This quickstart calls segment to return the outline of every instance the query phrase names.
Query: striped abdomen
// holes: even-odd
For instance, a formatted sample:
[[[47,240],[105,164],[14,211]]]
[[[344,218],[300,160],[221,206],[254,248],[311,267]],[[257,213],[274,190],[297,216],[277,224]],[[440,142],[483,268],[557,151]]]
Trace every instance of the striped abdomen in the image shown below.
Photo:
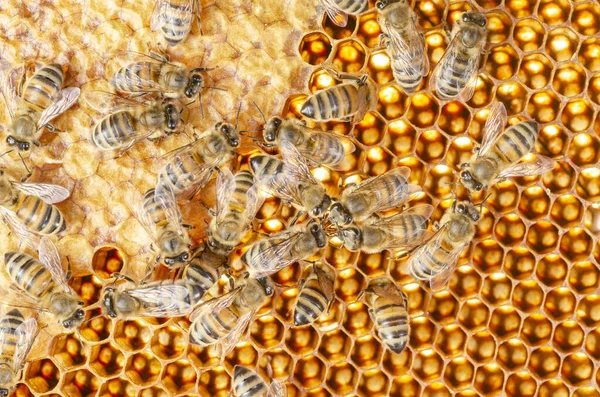
[[[157,229],[165,226],[169,223],[162,201],[156,199],[155,193],[155,189],[149,189],[145,194],[143,200],[143,208],[144,212],[148,214],[150,218],[155,225]]]
[[[395,207],[407,199],[408,191],[408,182],[402,175],[392,174],[384,174],[368,184],[369,188],[368,192],[361,191],[360,187],[355,190],[345,201],[347,202],[346,208],[351,214],[355,221],[363,221],[376,211],[383,211]],[[377,197],[371,196],[374,191]],[[376,207],[379,203],[380,207]]]
[[[138,92],[155,91],[156,88],[148,86],[148,81],[158,83],[160,83],[162,64],[155,62],[137,62],[129,65],[118,70],[116,74],[112,77],[111,82],[116,89],[123,92]]]
[[[436,276],[443,270],[449,266],[454,265],[449,262],[449,255],[457,243],[453,243],[448,237],[447,230],[441,232],[444,233],[441,244],[433,249],[428,249],[428,246],[423,247],[422,253],[418,258],[414,258],[413,264],[409,269],[411,276],[419,280],[427,281]],[[421,252],[420,248],[417,252]]]
[[[459,54],[453,59],[443,63],[440,68],[437,78],[437,94],[440,99],[447,100],[457,97],[465,88],[471,76],[465,76],[465,72],[469,64],[468,54],[459,51]]]
[[[254,184],[254,178],[251,172],[246,170],[242,170],[235,175],[235,190],[234,190],[230,201],[230,205],[234,205],[238,207],[243,211],[247,204],[247,196],[248,192]]]
[[[190,343],[202,346],[208,346],[216,343],[228,335],[235,326],[239,319],[239,317],[229,308],[227,307],[216,313],[211,312],[201,317],[196,318],[191,327],[189,338]]]
[[[403,300],[403,304],[395,303],[389,299],[382,297],[376,297],[374,304],[373,311],[379,336],[384,344],[391,350],[398,354],[402,352],[408,342],[409,334],[409,319],[406,306],[406,299]]]
[[[250,267],[255,270],[260,271],[268,271],[271,266],[275,266],[276,264],[267,263],[263,263],[257,258],[261,258],[260,253],[266,250],[271,250],[275,246],[283,241],[289,237],[284,238],[272,238],[256,242],[250,246],[250,248],[243,254],[241,259],[245,263]]]
[[[278,159],[272,156],[260,155],[250,159],[250,166],[254,174],[256,181],[263,183],[267,181],[271,178],[275,176],[281,175],[285,172],[284,167],[284,163]]]
[[[25,225],[31,230],[40,234],[51,235],[57,234],[65,230],[66,224],[63,214],[55,206],[46,203],[38,197],[29,195],[21,194],[19,202],[15,207],[15,212],[18,218],[22,220]]]
[[[368,0],[334,0],[339,9],[345,13],[353,15],[357,15],[366,11],[368,7]]]
[[[170,0],[161,2],[162,6],[161,13],[162,26],[161,28],[163,36],[169,45],[174,46],[186,38],[191,29],[191,24],[194,17],[193,9],[189,7],[190,1],[188,0]]]
[[[201,259],[202,255],[193,257],[185,271],[184,279],[204,290],[205,292],[215,285],[219,279],[221,275],[220,267],[216,267],[206,263]]]
[[[202,188],[208,181],[212,174],[213,168],[206,167],[202,170],[203,166],[191,155],[178,156],[164,167],[159,174],[157,184],[170,187],[176,196],[179,196],[190,191],[193,188]]]
[[[302,114],[307,117],[318,121],[339,120],[352,116],[358,112],[359,98],[359,93],[357,83],[347,83],[324,89],[309,97],[308,97],[301,110]]]
[[[526,121],[512,126],[506,130],[499,136],[494,144],[492,155],[499,160],[499,164],[504,164],[500,168],[502,169],[519,161],[524,156],[530,152],[533,148],[538,136],[538,127],[536,121]]]
[[[346,151],[341,141],[332,135],[326,134],[319,134],[317,139],[313,138],[309,138],[305,144],[307,148],[306,156],[320,166],[321,165],[338,165],[343,161],[346,154]]]
[[[23,89],[22,98],[28,107],[36,111],[40,112],[48,108],[54,101],[64,82],[64,72],[61,65],[57,64],[50,64],[44,66],[33,75],[26,83]]]
[[[17,332],[18,327],[25,321],[25,319],[18,309],[13,309],[6,314],[0,321],[0,364],[5,364],[12,368],[14,364],[14,356],[16,351],[17,345],[20,341],[20,336]]]
[[[136,123],[132,114],[128,111],[120,111],[103,118],[94,128],[92,138],[94,145],[100,149],[111,150],[122,148],[131,142],[138,133],[136,130]]]
[[[394,78],[397,84],[402,88],[405,93],[412,93],[416,91],[421,81],[423,72],[423,56],[428,56],[424,52],[424,48],[414,49],[414,59],[410,66],[404,65],[405,59],[401,59],[392,54],[391,59],[391,66]]]
[[[5,254],[5,268],[13,283],[20,289],[36,300],[42,300],[51,295],[56,285],[49,270],[40,262],[36,259],[26,254],[15,252],[9,252]]]
[[[237,397],[266,397],[266,393],[268,392],[268,387],[260,376],[255,372],[245,367],[238,365],[234,367],[233,384],[234,395]]]
[[[373,226],[364,226],[362,248],[367,253],[374,253],[386,249],[391,249],[403,247],[413,247],[418,241],[425,231],[425,223],[428,219],[422,215],[416,214],[408,214],[400,217],[398,223],[388,230],[381,230],[386,234],[382,237],[385,241],[379,241],[380,236],[379,229],[369,233],[369,228],[373,228]]]
[[[316,274],[314,274],[307,279],[298,296],[294,312],[294,325],[297,326],[307,325],[313,322],[320,316],[321,316],[329,304],[327,297],[320,287]]]

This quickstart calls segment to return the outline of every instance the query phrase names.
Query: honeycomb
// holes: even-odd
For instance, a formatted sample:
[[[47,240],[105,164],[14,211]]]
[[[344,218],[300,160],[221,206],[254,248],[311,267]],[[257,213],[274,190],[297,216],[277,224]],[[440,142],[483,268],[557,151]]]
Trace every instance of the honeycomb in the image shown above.
[[[263,375],[271,364],[274,378],[284,382],[288,396],[600,396],[600,6],[596,0],[481,0],[467,1],[417,0],[412,2],[425,33],[431,65],[438,63],[447,45],[443,32],[465,9],[484,9],[488,19],[488,44],[474,95],[469,102],[440,102],[422,82],[421,90],[410,97],[394,84],[388,56],[378,45],[379,28],[372,0],[369,11],[339,29],[315,9],[316,0],[275,1],[267,0],[202,0],[202,32],[195,29],[183,43],[169,50],[172,58],[194,66],[213,67],[208,83],[227,91],[209,90],[203,98],[204,119],[192,118],[188,121],[203,130],[223,119],[233,121],[239,101],[243,101],[239,124],[247,130],[258,128],[261,122],[252,100],[268,115],[298,116],[303,99],[310,93],[336,83],[319,65],[326,62],[347,73],[367,73],[379,86],[379,105],[358,124],[326,122],[322,126],[353,137],[359,145],[342,171],[314,170],[333,194],[344,184],[382,173],[397,164],[411,167],[411,182],[425,187],[416,201],[434,205],[436,222],[451,204],[454,193],[465,200],[466,191],[446,182],[456,182],[456,172],[480,140],[490,103],[504,102],[512,122],[532,117],[542,128],[534,150],[556,160],[554,171],[541,177],[509,179],[492,187],[474,240],[463,254],[446,289],[434,292],[402,272],[405,259],[394,260],[386,253],[367,255],[329,246],[322,257],[336,272],[335,299],[330,312],[309,326],[293,328],[292,311],[302,270],[297,264],[271,276],[280,286],[234,350],[221,360],[217,351],[187,345],[185,319],[110,320],[96,307],[100,291],[117,271],[139,280],[153,257],[143,231],[125,203],[124,184],[131,184],[142,193],[154,184],[157,157],[188,142],[182,134],[155,143],[141,142],[115,161],[98,155],[89,140],[90,128],[99,117],[81,102],[56,121],[62,133],[47,133],[27,161],[35,172],[30,180],[60,184],[72,190],[71,198],[59,204],[69,226],[58,242],[59,253],[73,265],[72,286],[90,308],[79,334],[42,329],[13,395],[20,396],[229,396],[235,364],[255,368]],[[56,59],[68,63],[73,86],[107,78],[115,71],[114,55],[123,50],[147,52],[155,40],[148,27],[155,0],[112,0],[84,3],[83,9],[75,0],[4,0],[0,2],[1,55],[13,65]],[[386,274],[396,281],[408,296],[411,321],[410,343],[402,354],[392,354],[381,346],[366,306],[355,299],[370,280]],[[258,232],[273,233],[284,229],[295,212],[271,197],[257,213]],[[198,226],[190,232],[196,242],[204,236],[205,206],[194,200],[182,209],[184,219]],[[18,243],[1,224],[0,245],[4,250],[17,249]],[[244,164],[253,147],[242,149],[234,164]],[[1,120],[7,120],[6,110],[0,105]],[[202,197],[211,202],[211,186]],[[473,196],[477,203],[485,198],[482,194]]]

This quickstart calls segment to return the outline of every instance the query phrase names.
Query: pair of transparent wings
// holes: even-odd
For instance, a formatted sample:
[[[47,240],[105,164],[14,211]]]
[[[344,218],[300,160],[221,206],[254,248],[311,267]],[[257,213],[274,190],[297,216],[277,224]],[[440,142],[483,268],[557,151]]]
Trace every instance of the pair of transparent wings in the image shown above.
[[[176,68],[177,66],[168,62],[168,60],[159,54],[155,53],[145,54],[133,51],[124,51],[117,54],[115,58],[123,68],[132,71],[136,73],[125,73],[121,74],[120,78],[124,79],[125,85],[129,87],[135,87],[134,92],[143,94],[152,93],[161,93],[169,89],[163,85],[160,82],[142,77],[145,76],[153,76],[155,73],[151,70],[153,65],[160,65],[167,64]],[[115,81],[115,75],[108,81],[116,90]]]
[[[334,24],[340,27],[346,27],[348,22],[348,15],[339,9],[339,7],[334,0],[320,0],[324,8],[326,13]]]
[[[189,286],[182,282],[177,282],[169,284],[159,283],[155,285],[140,287],[126,290],[125,293],[138,300],[142,303],[143,309],[138,313],[140,316],[157,317],[179,317],[187,315],[191,313],[196,302],[193,302]]]
[[[186,0],[182,2],[176,2],[176,6],[171,7],[169,3],[173,0],[156,0],[155,6],[151,18],[150,27],[152,31],[156,31],[162,28],[166,20],[185,21],[188,19],[190,14],[194,15],[198,25],[200,25],[201,17],[200,18],[201,9],[199,0]],[[187,35],[191,30],[191,22],[186,28],[185,35]]]
[[[37,322],[35,318],[30,318],[23,321],[16,329],[15,335],[16,339],[16,343],[14,346],[13,365],[13,372],[15,373],[20,370],[33,344],[37,330]],[[5,338],[0,338],[0,351],[4,351],[4,345],[8,342]]]
[[[225,168],[219,170],[217,181],[216,205],[217,211],[216,210],[217,227],[222,223],[223,217],[226,213],[225,210],[233,200],[233,196],[236,186],[235,181],[235,177],[229,169]],[[244,224],[247,225],[251,223],[256,213],[262,204],[264,198],[255,184],[246,193],[246,200],[244,214],[245,215]]]
[[[503,103],[497,102],[491,107],[484,129],[484,133],[481,145],[477,154],[477,158],[484,156],[495,144],[503,132],[508,119],[506,108]],[[540,175],[550,171],[554,168],[554,161],[548,157],[536,154],[536,158],[532,161],[515,163],[505,168],[498,174],[497,179],[501,180],[510,177],[522,177]]]
[[[54,184],[36,183],[23,183],[11,182],[11,185],[23,193],[27,195],[35,196],[39,198],[47,204],[53,204],[61,202],[70,196],[70,192],[65,188]],[[20,243],[33,250],[37,250],[39,243],[39,235],[33,231],[31,231],[17,215],[4,207],[0,206],[0,214],[5,222],[13,232],[19,238]]]
[[[407,300],[406,296],[403,291],[394,284],[395,283],[387,282],[383,284],[371,283],[367,289],[367,291],[373,293],[379,297],[389,300],[395,304],[405,306],[405,308],[407,304]]]
[[[416,246],[422,242],[427,228],[427,222],[433,211],[433,206],[426,204],[420,204],[400,213],[388,217],[372,218],[367,222],[370,226],[381,230],[391,237],[386,243],[385,249],[402,250],[407,250]],[[406,222],[406,217],[416,215],[423,217],[423,222],[415,225],[411,223]],[[407,224],[411,224],[413,228],[407,228]]]
[[[18,88],[23,80],[25,69],[23,68],[16,70],[5,62],[0,65],[0,89],[8,110],[10,117],[14,119],[17,108],[22,100],[18,95]],[[80,89],[76,87],[67,87],[58,92],[52,103],[49,107],[42,111],[40,118],[37,123],[37,128],[40,129],[49,123],[76,103],[80,94]]]
[[[407,76],[427,76],[430,70],[430,66],[423,34],[419,32],[413,18],[407,23],[411,24],[410,28],[406,29],[408,33],[404,37],[390,21],[386,19],[385,24],[385,29],[389,39],[388,49],[390,50],[390,56],[394,59],[396,68],[399,68],[402,73]]]

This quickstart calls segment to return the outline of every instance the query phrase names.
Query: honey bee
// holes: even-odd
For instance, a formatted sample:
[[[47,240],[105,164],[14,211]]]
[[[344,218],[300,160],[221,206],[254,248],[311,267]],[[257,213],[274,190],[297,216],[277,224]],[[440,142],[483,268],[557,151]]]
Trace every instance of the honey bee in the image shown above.
[[[266,239],[255,242],[249,248],[241,257],[242,261],[250,268],[250,272],[252,276],[263,277],[274,273],[297,261],[302,260],[314,255],[327,245],[327,235],[322,225],[317,220],[312,220],[305,224],[297,225],[285,231],[272,236]]]
[[[421,81],[422,77],[427,76],[430,67],[427,55],[424,35],[417,29],[417,17],[408,0],[379,0],[376,4],[379,14],[379,23],[383,32],[380,38],[382,44],[386,46],[389,52],[392,70],[396,83],[407,93],[415,92]]]
[[[278,380],[273,380],[269,386],[255,371],[240,365],[236,365],[234,368],[232,387],[235,397],[283,397],[285,394],[284,386]]]
[[[215,285],[227,269],[227,256],[219,255],[213,252],[204,245],[195,249],[189,262],[185,267],[181,277],[184,280],[195,285],[203,291],[202,296]]]
[[[283,141],[281,146],[285,161],[284,162],[272,156],[264,155],[255,156],[250,159],[250,166],[254,174],[255,184],[263,191],[279,198],[302,211],[307,211],[310,216],[317,218],[323,217],[331,204],[331,198],[326,192],[324,186],[315,179],[295,148],[289,142]]]
[[[24,69],[19,79],[19,73],[6,65],[0,68],[0,88],[11,119],[6,140],[8,145],[15,148],[19,153],[29,153],[31,145],[40,146],[39,139],[44,127],[53,132],[57,132],[50,122],[71,107],[77,101],[81,89],[73,87],[63,88],[66,67],[56,64],[49,64],[41,67],[30,79],[24,82]]]
[[[213,252],[222,255],[227,255],[239,244],[245,231],[247,230],[262,202],[263,198],[258,189],[253,182],[253,176],[249,171],[243,170],[234,175],[227,168],[219,171],[217,182],[217,209],[208,226],[208,245]]]
[[[318,262],[311,266],[310,270],[306,278],[301,280],[299,294],[295,306],[293,317],[295,326],[304,326],[312,323],[326,311],[324,310],[329,310],[334,300],[334,290],[335,274],[328,265]]]
[[[486,44],[487,20],[484,14],[472,11],[466,11],[456,22],[451,33],[451,41],[446,50],[445,54],[436,66],[430,78],[430,87],[436,91],[438,97],[443,100],[450,100],[458,97],[465,102],[469,101],[473,95],[477,80],[477,73],[479,69],[480,58]]]
[[[200,16],[201,8],[198,0],[156,0],[155,7],[151,19],[150,29],[153,31],[161,30],[162,35],[168,45],[172,46],[176,45],[185,39],[191,30],[192,23],[195,19],[200,28]]]
[[[18,309],[13,309],[4,315],[0,321],[0,397],[8,397],[18,380],[18,374],[21,369],[34,341],[37,328],[37,322],[34,318],[26,319]]]
[[[408,299],[402,290],[386,277],[381,277],[372,280],[368,285],[367,289],[362,292],[366,298],[366,302],[370,307],[369,312],[371,319],[376,326],[379,337],[385,346],[395,353],[400,354],[404,349],[409,341],[410,325],[408,311]]]
[[[426,231],[427,222],[433,211],[433,207],[428,204],[423,204],[411,208],[401,213],[386,217],[381,217],[374,216],[366,220],[363,224],[350,226],[346,228],[342,228],[338,230],[338,236],[342,240],[344,247],[351,251],[362,251],[369,254],[381,252],[385,250],[410,250],[420,243]]]
[[[502,103],[496,103],[491,109],[484,128],[484,134],[481,146],[468,163],[461,164],[460,181],[471,192],[480,191],[487,188],[496,181],[511,177],[533,176],[543,174],[553,169],[555,162],[544,156],[538,155],[535,161],[519,163],[520,159],[532,150],[538,136],[538,127],[536,121],[523,121],[504,130],[507,119],[506,109]]]
[[[348,15],[358,15],[368,10],[368,0],[320,0],[327,14],[333,23],[341,27],[347,26],[348,19]]]
[[[379,176],[369,178],[358,185],[354,184],[350,184],[345,187],[342,193],[340,200],[332,205],[330,211],[328,219],[333,223],[339,226],[347,225],[354,221],[360,222],[366,220],[374,213],[378,211],[383,211],[397,207],[410,199],[413,195],[422,191],[421,187],[416,185],[408,184],[408,178],[410,174],[410,168],[406,167],[399,167],[390,170]]]
[[[368,75],[365,75],[360,78],[352,75],[340,74],[333,70],[327,69],[336,79],[346,81],[342,84],[326,88],[308,97],[301,108],[301,114],[310,119],[317,121],[330,121],[334,120],[359,122],[363,119],[367,112],[375,109],[378,99],[376,87],[372,82],[368,80]]]
[[[472,240],[476,231],[475,227],[480,218],[480,214],[475,205],[468,201],[454,202],[450,210],[446,211],[440,222],[441,226],[432,237],[414,251],[406,264],[407,271],[413,278],[423,281],[429,281],[432,290],[437,290],[445,286],[454,271],[457,262],[463,250]]]
[[[70,194],[68,190],[58,185],[38,183],[19,183],[9,180],[3,169],[0,169],[0,214],[11,229],[25,245],[32,249],[37,249],[38,239],[37,234],[48,235],[55,235],[65,230],[66,224],[63,214],[53,204],[60,202],[68,198]]]
[[[207,346],[218,344],[221,349],[221,357],[226,356],[238,342],[250,322],[259,308],[265,304],[273,293],[273,288],[268,278],[257,279],[248,277],[243,284],[228,293],[203,303],[198,306],[190,316],[191,325],[189,332],[189,342],[194,345]]]
[[[22,294],[16,291],[11,291],[9,299],[17,300],[17,305],[21,305],[25,302],[33,301],[32,305],[42,311],[51,313],[66,330],[76,329],[82,323],[85,316],[85,312],[82,307],[84,303],[68,285],[68,277],[63,268],[60,257],[56,247],[50,239],[44,236],[40,239],[39,250],[39,261],[27,254],[19,252],[6,252],[5,257],[5,268],[14,286],[26,294]]]

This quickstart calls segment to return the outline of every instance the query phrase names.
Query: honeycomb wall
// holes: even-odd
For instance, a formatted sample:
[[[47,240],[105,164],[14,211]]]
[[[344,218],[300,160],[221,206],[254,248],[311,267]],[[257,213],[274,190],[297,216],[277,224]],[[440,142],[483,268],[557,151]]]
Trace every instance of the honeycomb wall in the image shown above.
[[[43,144],[28,160],[35,168],[32,180],[63,184],[73,192],[71,198],[58,206],[67,216],[68,230],[57,244],[63,258],[68,257],[75,271],[71,284],[91,308],[80,335],[42,331],[14,395],[23,396],[155,396],[178,395],[228,396],[236,363],[265,370],[270,361],[275,379],[285,382],[289,396],[600,396],[600,268],[600,14],[600,7],[596,1],[554,1],[480,0],[473,3],[486,11],[488,19],[488,45],[474,97],[467,103],[441,102],[428,90],[426,79],[419,92],[410,97],[394,84],[387,53],[378,47],[379,28],[373,8],[340,29],[316,12],[313,1],[202,1],[202,36],[198,30],[171,52],[173,58],[195,66],[216,67],[209,75],[211,84],[228,91],[209,91],[203,100],[204,119],[195,117],[189,121],[202,130],[225,118],[231,122],[242,100],[240,125],[250,130],[260,125],[252,100],[266,113],[299,117],[299,106],[307,94],[336,83],[319,65],[326,62],[348,73],[367,73],[379,85],[379,105],[360,124],[327,123],[322,126],[354,137],[358,145],[342,172],[318,169],[315,173],[333,193],[346,184],[402,164],[411,168],[411,182],[424,185],[424,193],[415,201],[434,204],[436,221],[451,204],[457,170],[479,142],[491,102],[504,102],[512,122],[532,117],[542,128],[535,150],[557,161],[554,171],[542,177],[511,179],[492,187],[474,240],[465,251],[446,289],[434,293],[403,273],[403,260],[390,260],[388,253],[368,255],[328,246],[322,257],[336,272],[336,299],[329,313],[308,327],[293,328],[291,314],[302,269],[296,264],[272,276],[280,286],[242,340],[221,363],[217,351],[186,345],[186,319],[114,321],[102,316],[96,304],[101,289],[116,271],[140,279],[152,257],[140,225],[133,219],[122,188],[128,182],[142,192],[154,183],[157,157],[188,141],[182,134],[156,143],[141,143],[115,161],[98,155],[89,142],[89,128],[99,117],[82,103],[56,123],[66,133],[44,135]],[[68,60],[74,85],[87,85],[114,72],[114,55],[123,50],[147,52],[151,43],[148,25],[154,1],[89,2],[83,13],[75,1],[4,1],[0,10],[2,56],[14,65],[37,60]],[[410,345],[398,356],[381,347],[366,306],[355,299],[370,279],[386,274],[398,282],[409,297],[411,324]],[[412,2],[426,35],[431,65],[439,61],[446,45],[442,33],[471,3],[433,0]],[[295,212],[270,198],[257,214],[259,232],[280,232]],[[200,226],[191,232],[194,239],[201,239],[206,209],[194,201],[182,211],[185,220]],[[0,246],[7,250],[18,246],[1,225]],[[243,164],[254,147],[247,146],[234,164]],[[459,186],[455,194],[466,199],[466,192]]]

